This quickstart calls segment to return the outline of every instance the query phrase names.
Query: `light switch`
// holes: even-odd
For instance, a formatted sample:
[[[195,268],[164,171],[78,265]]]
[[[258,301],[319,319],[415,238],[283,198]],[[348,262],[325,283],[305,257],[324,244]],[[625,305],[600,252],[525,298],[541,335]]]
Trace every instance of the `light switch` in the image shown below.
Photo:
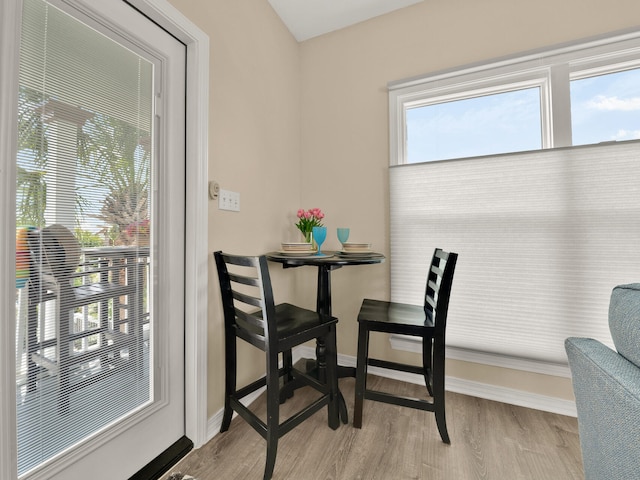
[[[220,188],[218,197],[219,209],[223,210],[236,211],[240,211],[240,196],[239,192],[235,192],[221,189]]]

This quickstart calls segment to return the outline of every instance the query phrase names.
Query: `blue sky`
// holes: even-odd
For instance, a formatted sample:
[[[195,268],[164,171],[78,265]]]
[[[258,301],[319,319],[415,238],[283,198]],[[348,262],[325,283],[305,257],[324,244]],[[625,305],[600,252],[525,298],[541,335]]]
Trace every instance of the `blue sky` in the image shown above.
[[[540,94],[538,87],[415,108],[407,110],[407,157],[408,163],[537,149],[541,148]],[[640,138],[640,68],[621,72],[571,81],[571,105],[573,144],[578,145]]]
[[[579,144],[636,139],[640,139],[640,69],[636,69],[574,81],[571,83],[573,144]]]

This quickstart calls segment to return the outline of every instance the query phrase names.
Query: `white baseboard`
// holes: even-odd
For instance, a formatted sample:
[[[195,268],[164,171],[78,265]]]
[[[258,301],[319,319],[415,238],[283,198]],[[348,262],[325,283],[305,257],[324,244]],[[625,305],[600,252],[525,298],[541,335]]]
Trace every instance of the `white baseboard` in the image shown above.
[[[207,426],[207,442],[217,435],[220,431],[221,426],[224,412],[224,407],[215,414],[209,418]],[[256,399],[265,391],[266,387],[263,387],[246,396],[241,403],[246,406],[250,405]],[[233,417],[238,416],[235,411]]]
[[[453,392],[499,402],[575,417],[577,416],[575,402],[514,389],[503,387],[447,376],[445,382],[446,390]],[[423,385],[424,381],[422,376],[403,372],[393,371],[376,367],[369,367],[368,371],[372,374],[411,383]],[[223,411],[222,409],[209,419],[208,426],[208,441],[219,433],[222,420]],[[294,363],[303,358],[315,358],[315,348],[304,346],[293,349],[293,359]],[[356,367],[356,357],[338,354],[338,364],[350,367]],[[257,398],[265,389],[261,389],[247,397],[243,403],[247,405]],[[500,360],[501,366],[513,369]],[[560,368],[560,376],[564,376]]]
[[[446,345],[446,357],[457,360],[518,370],[567,378],[571,378],[568,362],[563,364],[499,354],[476,351]],[[422,354],[422,347],[421,340],[415,337],[400,335],[390,335],[389,340],[392,349],[405,351]]]

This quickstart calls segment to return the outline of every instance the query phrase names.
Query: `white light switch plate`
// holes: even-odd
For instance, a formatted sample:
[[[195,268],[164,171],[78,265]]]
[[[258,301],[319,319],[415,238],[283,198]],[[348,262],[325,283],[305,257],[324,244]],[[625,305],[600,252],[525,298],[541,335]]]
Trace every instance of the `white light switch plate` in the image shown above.
[[[218,204],[219,209],[223,210],[236,211],[240,211],[240,193],[226,190],[220,189],[218,199],[219,206]]]

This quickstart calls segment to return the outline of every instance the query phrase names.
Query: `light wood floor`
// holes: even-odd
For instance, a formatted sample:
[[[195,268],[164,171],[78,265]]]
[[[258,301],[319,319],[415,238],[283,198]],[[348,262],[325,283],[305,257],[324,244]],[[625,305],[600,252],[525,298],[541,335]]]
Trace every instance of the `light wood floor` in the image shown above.
[[[546,480],[583,479],[577,420],[573,418],[447,392],[447,424],[452,445],[441,443],[433,414],[365,400],[363,427],[360,431],[347,424],[334,431],[327,426],[325,409],[280,439],[273,479],[318,480],[395,480],[414,479],[447,480],[483,479],[500,480]],[[198,480],[262,479],[265,458],[266,442],[240,418],[235,417],[228,432],[217,435],[203,447],[193,451],[169,472],[180,472],[194,476]],[[372,376],[368,384],[373,388],[416,396],[424,395],[424,387],[379,377]],[[297,390],[294,398],[281,407],[281,415],[290,414],[300,401],[315,395],[310,389]],[[346,399],[350,417],[353,412],[354,379],[340,379],[340,387]],[[265,412],[264,394],[252,407],[256,411]]]

